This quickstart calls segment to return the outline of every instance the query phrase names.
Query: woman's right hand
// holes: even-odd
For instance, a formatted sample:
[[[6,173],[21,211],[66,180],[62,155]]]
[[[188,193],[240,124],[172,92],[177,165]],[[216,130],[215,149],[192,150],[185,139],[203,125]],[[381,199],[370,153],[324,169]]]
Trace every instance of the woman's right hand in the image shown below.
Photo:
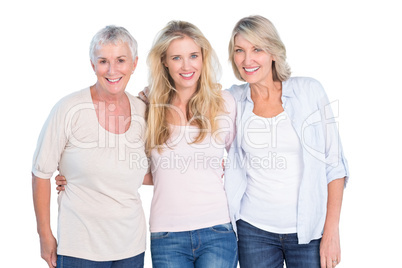
[[[144,103],[148,105],[149,103],[148,94],[149,96],[149,87],[146,87],[142,90],[144,91],[139,92],[138,96]]]
[[[65,177],[59,174],[55,177],[56,181],[56,186],[57,184],[56,190],[57,190],[59,194],[61,192],[59,191],[64,191],[65,189],[64,185],[67,185],[67,182]]]
[[[40,237],[41,256],[47,263],[49,267],[49,268],[53,268],[57,266],[57,244],[56,240],[53,235],[50,235],[46,237]]]

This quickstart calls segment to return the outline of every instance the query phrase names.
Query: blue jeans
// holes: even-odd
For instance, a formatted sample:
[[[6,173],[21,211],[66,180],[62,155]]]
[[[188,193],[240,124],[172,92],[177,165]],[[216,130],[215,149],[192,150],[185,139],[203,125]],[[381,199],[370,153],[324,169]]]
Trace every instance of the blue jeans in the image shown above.
[[[133,257],[121,260],[111,261],[103,261],[99,262],[97,261],[93,261],[72,257],[60,255],[57,256],[57,268],[144,268],[144,253],[139,254]]]
[[[192,231],[176,232],[161,232],[151,233],[151,251],[153,268],[235,268],[237,265],[238,257],[236,237],[231,224],[228,223],[207,228],[200,229]]]
[[[255,268],[283,268],[284,262],[285,260],[287,268],[320,268],[320,243],[321,239],[314,240],[307,244],[298,244],[297,233],[289,234],[277,234],[268,232],[260,229],[242,220],[237,220],[237,227],[239,254],[239,259],[240,267]]]

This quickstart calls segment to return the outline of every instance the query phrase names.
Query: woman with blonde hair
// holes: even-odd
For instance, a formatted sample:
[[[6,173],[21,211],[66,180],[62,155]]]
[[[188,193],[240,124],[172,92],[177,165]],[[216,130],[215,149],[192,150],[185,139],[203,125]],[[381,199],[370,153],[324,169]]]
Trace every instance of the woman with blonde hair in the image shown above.
[[[221,176],[222,172],[221,164],[225,149],[229,148],[234,136],[235,102],[230,94],[221,90],[221,86],[217,82],[216,71],[219,65],[211,45],[198,28],[191,23],[180,21],[172,21],[158,34],[148,57],[148,63],[150,68],[149,91],[149,103],[147,121],[147,135],[146,148],[151,160],[151,169],[153,177],[154,189],[150,219],[152,267],[237,267],[237,246],[236,237],[230,222],[226,197]]]
[[[225,170],[225,185],[232,223],[236,222],[238,239],[240,266],[253,268],[262,267],[282,267],[285,261],[288,268],[297,267],[335,267],[340,261],[339,220],[343,193],[349,174],[347,162],[344,156],[328,98],[321,84],[314,79],[306,77],[290,77],[291,72],[286,60],[286,50],[273,24],[267,19],[261,16],[252,16],[241,19],[234,27],[229,46],[229,56],[236,78],[247,83],[240,85],[235,85],[229,90],[237,101],[236,137],[229,152],[228,159],[230,163]]]

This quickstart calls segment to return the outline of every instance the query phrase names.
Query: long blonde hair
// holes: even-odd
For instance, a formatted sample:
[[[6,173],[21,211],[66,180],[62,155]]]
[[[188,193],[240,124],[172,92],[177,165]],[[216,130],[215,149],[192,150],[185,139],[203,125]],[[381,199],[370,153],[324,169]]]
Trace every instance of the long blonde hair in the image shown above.
[[[214,119],[216,116],[224,111],[224,102],[221,93],[221,86],[217,81],[217,76],[220,70],[220,65],[210,43],[196,26],[190,23],[182,21],[171,21],[160,31],[155,40],[147,59],[150,70],[149,83],[150,92],[148,98],[150,103],[147,112],[147,132],[146,147],[148,155],[152,149],[157,148],[159,153],[170,137],[170,129],[167,120],[167,113],[174,98],[177,93],[174,82],[167,69],[164,65],[167,49],[172,41],[186,36],[192,38],[197,45],[201,47],[203,65],[196,91],[190,99],[186,108],[186,119],[201,130],[199,134],[192,143],[198,143],[202,141],[209,131],[214,132],[218,127]]]

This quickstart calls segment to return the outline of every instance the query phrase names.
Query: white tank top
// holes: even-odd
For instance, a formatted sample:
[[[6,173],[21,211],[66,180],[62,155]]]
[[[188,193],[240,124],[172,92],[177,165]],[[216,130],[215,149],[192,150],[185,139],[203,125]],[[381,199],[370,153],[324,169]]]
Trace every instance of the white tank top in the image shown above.
[[[252,114],[245,124],[244,137],[242,141],[242,147],[246,154],[247,174],[248,182],[247,189],[241,203],[240,218],[263,230],[276,233],[297,233],[297,213],[298,193],[303,170],[302,148],[298,137],[292,126],[291,121],[286,112],[283,112],[272,118],[265,118]]]

